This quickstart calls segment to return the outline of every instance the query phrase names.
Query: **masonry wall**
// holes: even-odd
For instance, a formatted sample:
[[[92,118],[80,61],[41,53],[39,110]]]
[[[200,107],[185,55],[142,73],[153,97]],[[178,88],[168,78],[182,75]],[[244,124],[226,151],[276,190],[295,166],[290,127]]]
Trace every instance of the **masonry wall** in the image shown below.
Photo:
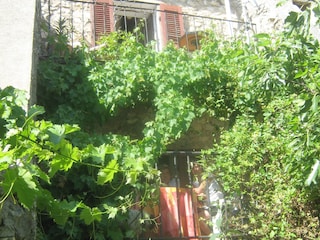
[[[203,116],[193,121],[188,131],[182,134],[181,138],[168,146],[167,145],[167,150],[184,150],[191,151],[211,148],[213,144],[219,142],[221,131],[226,129],[230,126],[228,121],[221,121],[209,115],[203,115]],[[97,124],[94,130],[98,133],[110,133],[128,136],[132,139],[141,139],[143,136],[142,132],[145,127],[146,122],[154,120],[155,116],[154,110],[149,105],[141,104],[136,106],[133,108],[127,108],[120,111],[117,116],[110,118],[107,122],[102,125]]]
[[[298,5],[297,2],[305,2],[308,4],[313,1],[301,0],[285,1],[279,6],[279,0],[164,0],[160,1],[156,0],[140,0],[136,2],[155,3],[163,3],[181,6],[183,13],[193,15],[213,18],[225,20],[232,20],[233,22],[218,21],[214,22],[218,25],[217,29],[233,35],[237,29],[249,36],[258,32],[270,33],[282,29],[284,21],[290,11],[300,11],[301,5]],[[85,0],[72,2],[72,0],[41,0],[42,6],[42,12],[43,20],[49,23],[48,28],[52,31],[56,28],[59,20],[63,20],[68,28],[74,30],[68,32],[71,46],[75,46],[80,44],[83,39],[87,44],[92,44],[92,28],[91,11],[92,3],[96,0]],[[313,31],[319,39],[319,28]],[[200,21],[198,25],[206,25],[208,21]],[[237,23],[237,21],[244,21],[246,24],[241,23]],[[313,29],[316,24],[314,23]],[[193,30],[191,27],[189,30]]]
[[[224,22],[220,29],[227,32],[242,27],[235,21],[241,21],[257,23],[250,34],[258,32],[271,32],[275,30],[281,29],[284,20],[291,10],[300,10],[290,1],[288,1],[280,7],[276,7],[278,0],[192,0],[164,0],[160,1],[152,0],[141,0],[138,2],[155,3],[163,3],[181,6],[183,13],[193,16],[199,16],[220,19],[230,19],[236,22],[231,24]],[[68,32],[71,46],[76,46],[84,39],[86,43],[90,45],[92,41],[92,26],[91,13],[93,0],[86,0],[81,3],[64,0],[42,0],[42,16],[50,33],[54,32],[58,22],[62,20],[68,29],[74,29]],[[219,121],[209,116],[204,116],[199,119],[194,120],[189,130],[177,141],[169,146],[169,150],[198,150],[204,148],[210,148],[213,142],[219,141],[220,131],[228,127],[228,123]],[[96,126],[96,132],[105,133],[111,132],[130,136],[134,139],[139,139],[145,122],[152,120],[154,118],[154,114],[151,109],[146,106],[139,106],[134,109],[125,109],[116,117],[110,120],[103,126]],[[206,24],[206,19],[203,21],[196,22],[196,26],[202,26]],[[196,30],[190,23],[188,31]],[[42,37],[46,38],[46,33]]]
[[[46,31],[53,34],[56,28],[57,30],[59,21],[63,21],[68,30],[69,28],[68,35],[70,41],[70,45],[74,47],[80,45],[82,41],[90,45],[92,41],[92,7],[93,0],[81,1],[76,1],[76,2],[64,0],[41,0],[42,4],[42,14],[44,22],[47,24]],[[211,1],[203,0],[165,0],[161,1],[147,0],[141,0],[137,2],[154,3],[165,3],[165,4],[181,6],[183,14],[214,18],[218,20],[213,23],[217,25],[217,29],[222,32],[228,33],[230,27],[235,29],[239,27],[238,23],[231,24],[221,20],[230,19],[236,21],[242,20],[241,14],[242,16],[241,0],[230,0],[230,8],[231,10],[230,15],[226,16],[226,7],[224,3],[225,0],[215,0]],[[193,31],[200,27],[202,31],[207,23],[208,27],[212,27],[208,21],[208,19],[199,19],[193,19],[189,22],[196,22],[196,27],[191,24],[189,29],[185,29],[188,31]],[[44,39],[47,35],[44,31],[42,36]]]

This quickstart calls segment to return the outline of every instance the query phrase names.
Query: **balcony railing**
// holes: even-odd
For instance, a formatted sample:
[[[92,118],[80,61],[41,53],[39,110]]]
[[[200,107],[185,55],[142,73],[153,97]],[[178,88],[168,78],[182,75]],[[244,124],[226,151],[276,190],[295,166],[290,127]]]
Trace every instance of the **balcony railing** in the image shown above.
[[[191,151],[169,151],[162,156],[157,163],[160,170],[165,166],[170,170],[172,179],[171,183],[175,183],[175,186],[172,185],[160,187],[159,195],[159,200],[143,209],[140,209],[140,215],[138,211],[136,216],[144,216],[143,211],[147,212],[151,220],[145,219],[147,224],[138,239],[208,239],[213,235],[204,234],[202,226],[200,225],[201,219],[201,208],[193,190],[195,178],[192,174],[192,163],[196,162],[201,152]],[[228,218],[232,218],[239,214],[241,207],[241,198],[232,196],[232,198],[226,196],[220,197],[220,200],[211,201],[208,211],[211,215],[208,225],[211,230],[211,234],[222,237],[225,232],[229,231],[233,227],[228,224]],[[243,218],[238,216],[236,220],[243,221]]]
[[[92,0],[42,0],[42,16],[47,30],[41,33],[45,41],[46,37],[55,34],[59,27],[59,23],[63,22],[68,41],[71,47],[79,46],[83,41],[90,46],[95,46],[99,37],[103,34],[107,34],[112,31],[122,31],[133,32],[134,29],[139,26],[144,36],[144,43],[155,42],[156,49],[160,50],[171,40],[179,47],[187,47],[188,50],[192,51],[200,47],[199,41],[202,33],[208,30],[212,30],[218,35],[226,37],[233,37],[243,34],[249,39],[251,34],[256,31],[256,25],[249,22],[247,22],[187,14],[171,7],[162,7],[158,4],[139,3],[131,1],[108,1],[103,3]]]

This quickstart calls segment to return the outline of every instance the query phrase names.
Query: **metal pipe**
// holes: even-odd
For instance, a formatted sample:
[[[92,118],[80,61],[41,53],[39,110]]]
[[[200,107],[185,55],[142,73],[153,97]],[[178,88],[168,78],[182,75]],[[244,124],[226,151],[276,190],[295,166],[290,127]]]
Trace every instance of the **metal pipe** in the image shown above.
[[[228,0],[223,1],[225,2],[225,8],[227,20],[228,20],[229,30],[230,35],[233,36],[233,31],[232,27],[231,22],[229,22],[231,19],[231,12],[230,1]]]

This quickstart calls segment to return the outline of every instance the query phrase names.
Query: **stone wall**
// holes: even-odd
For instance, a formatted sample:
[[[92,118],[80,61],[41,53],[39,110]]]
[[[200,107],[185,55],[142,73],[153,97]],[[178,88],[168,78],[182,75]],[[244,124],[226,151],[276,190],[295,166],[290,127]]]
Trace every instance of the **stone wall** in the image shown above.
[[[226,11],[225,0],[169,0],[164,0],[161,2],[167,3],[173,5],[177,5],[182,7],[184,13],[196,15],[212,17],[216,18],[227,19]],[[241,0],[229,0],[231,14],[229,17],[230,20],[241,20],[242,18],[242,13]]]
[[[278,6],[279,0],[246,0],[245,8],[246,18],[250,21],[254,21],[257,25],[257,32],[272,33],[283,29],[283,25],[284,21],[291,11],[299,12],[301,10],[295,5],[294,5],[292,1],[287,1],[282,4]]]
[[[35,212],[31,212],[27,211],[16,203],[14,203],[13,199],[9,198],[4,202],[0,212],[0,239],[11,240],[31,240],[36,239],[36,219]]]
[[[301,1],[296,0],[293,2],[299,2],[299,7],[290,0],[286,1],[281,5],[278,5],[279,0],[164,0],[160,1],[152,0],[141,0],[138,2],[152,3],[157,4],[162,3],[181,6],[183,13],[189,15],[184,17],[186,32],[211,28],[214,23],[216,32],[233,36],[239,32],[244,32],[248,37],[255,33],[270,33],[282,29],[284,21],[290,11],[300,11]],[[62,20],[67,28],[71,46],[75,46],[80,45],[82,41],[90,45],[93,43],[92,28],[92,10],[93,0],[80,1],[54,0],[41,0],[42,4],[42,13],[43,19],[47,24],[47,30],[52,34],[58,27],[58,22]],[[193,18],[192,16],[204,17],[202,18]],[[45,33],[42,37],[46,37]]]
[[[42,31],[42,38],[46,39],[48,33],[53,35],[59,28],[59,22],[61,21],[65,23],[67,34],[70,40],[70,45],[75,46],[79,45],[83,41],[87,43],[87,44],[91,44],[92,40],[91,12],[91,8],[92,4],[88,1],[82,3],[63,0],[41,0],[41,12],[43,23],[43,27],[45,31]]]
[[[182,135],[180,139],[173,143],[168,146],[168,150],[172,150],[173,151],[177,150],[198,151],[202,149],[208,149],[212,148],[213,144],[219,142],[220,138],[221,131],[227,129],[229,125],[229,123],[225,121],[221,121],[212,117],[208,115],[203,115],[203,116],[193,121],[190,127],[186,133]]]
[[[203,115],[203,116],[193,121],[188,131],[182,135],[180,139],[169,145],[167,150],[184,150],[191,151],[211,148],[214,142],[219,142],[221,130],[228,128],[228,122],[224,122],[207,115]],[[133,108],[122,109],[117,115],[116,117],[110,118],[104,125],[96,125],[95,130],[98,133],[110,133],[128,136],[132,139],[140,139],[144,136],[142,132],[145,127],[146,122],[154,120],[155,116],[154,110],[148,105],[141,104]]]
[[[300,11],[290,0],[281,6],[277,6],[278,0],[230,0],[230,13],[227,17],[228,10],[225,4],[229,1],[223,0],[164,0],[160,3],[182,6],[182,12],[191,16],[199,16],[224,19],[241,20],[256,23],[256,27],[255,32],[273,32],[282,28],[284,19],[287,17],[290,11]],[[83,37],[88,44],[92,41],[91,33],[92,29],[91,22],[91,15],[92,5],[87,1],[83,3],[62,0],[42,0],[42,15],[44,20],[51,23],[50,27],[52,31],[59,19],[64,19],[70,29],[74,29],[74,32],[69,32],[70,36],[73,40],[72,45],[75,45],[80,42]],[[204,148],[210,148],[213,142],[218,141],[221,129],[228,127],[228,123],[218,121],[210,116],[204,116],[193,122],[188,132],[182,136],[179,140],[169,146],[169,150],[198,150]],[[142,131],[146,122],[154,119],[154,113],[151,108],[144,106],[138,106],[134,109],[126,109],[120,112],[118,116],[110,120],[103,126],[97,126],[96,131],[102,133],[106,133],[110,132],[129,136],[133,139],[138,139],[142,137]],[[142,2],[159,4],[161,1],[145,0],[141,0]],[[204,23],[198,22],[197,25],[206,24],[204,19]],[[188,30],[192,31],[191,23]],[[223,25],[222,27],[226,28],[231,26]]]
[[[283,30],[284,22],[287,17],[291,11],[298,12],[302,11],[308,6],[315,6],[316,3],[314,1],[302,0],[282,1],[282,5],[279,5],[280,0],[243,0],[244,4],[244,11],[242,15],[243,19],[256,23],[257,28],[257,32],[272,33]],[[316,18],[313,13],[311,17],[311,32],[314,37],[320,40],[320,35],[319,26],[316,22]]]
[[[218,31],[225,34],[230,34],[229,27],[234,30],[239,28],[239,24],[225,21],[227,18],[234,21],[243,20],[242,13],[241,0],[230,0],[230,4],[231,12],[230,16],[226,16],[226,9],[224,4],[224,0],[216,0],[212,1],[202,0],[165,0],[161,1],[144,0],[145,3],[153,3],[157,4],[162,3],[181,6],[183,14],[186,14],[190,16],[184,16],[186,23],[185,27],[187,32],[198,30],[202,31],[215,25],[217,30]],[[77,46],[83,41],[89,45],[93,42],[92,31],[93,28],[92,23],[92,0],[84,1],[83,2],[79,1],[74,2],[65,0],[41,0],[42,4],[42,14],[44,22],[48,32],[53,33],[58,27],[58,22],[62,20],[69,31],[68,34],[71,46]],[[42,38],[48,37],[44,31],[43,32]],[[191,16],[198,16],[196,18]]]

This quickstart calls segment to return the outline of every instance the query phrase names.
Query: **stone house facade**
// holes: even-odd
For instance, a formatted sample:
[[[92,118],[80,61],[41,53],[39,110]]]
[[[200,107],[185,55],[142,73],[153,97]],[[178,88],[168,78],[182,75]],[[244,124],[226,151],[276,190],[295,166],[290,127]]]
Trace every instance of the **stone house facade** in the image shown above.
[[[93,49],[99,46],[98,40],[101,35],[120,30],[131,32],[142,23],[145,43],[155,42],[155,48],[160,51],[171,40],[179,47],[186,47],[191,51],[199,47],[199,41],[202,32],[211,29],[224,36],[231,37],[246,29],[248,34],[252,34],[255,30],[255,24],[243,21],[240,1],[231,1],[230,6],[226,8],[225,2],[217,0],[210,1],[202,0],[195,0],[191,1],[185,0],[165,0],[161,1],[155,0],[125,1],[113,0],[42,0],[41,8],[43,24],[48,31],[41,32],[43,39],[54,32],[61,21],[67,26],[70,47],[74,47],[84,42]],[[209,116],[204,117],[193,122],[189,131],[176,142],[168,146],[168,150],[186,150],[190,151],[210,148],[213,142],[218,140],[220,130],[227,127],[228,123],[219,121]],[[99,126],[98,132],[110,132],[128,135],[138,139],[146,119],[152,118],[152,110],[144,108],[147,106],[139,106],[134,109],[125,109],[116,117],[112,119],[104,126]],[[47,54],[45,47],[42,53]],[[129,131],[134,128],[137,132]]]
[[[142,30],[145,36],[145,43],[154,41],[157,50],[161,50],[166,44],[170,40],[174,41],[178,46],[198,45],[198,37],[197,33],[210,29],[220,35],[232,37],[242,34],[246,35],[248,42],[253,33],[264,32],[269,33],[282,28],[284,20],[288,15],[290,11],[301,11],[309,1],[293,0],[284,1],[280,6],[278,0],[181,0],[132,0],[128,1],[122,0],[41,0],[41,14],[49,34],[55,30],[62,20],[68,31],[69,42],[71,47],[77,46],[84,42],[90,46],[96,46],[100,35],[119,30],[130,31],[139,26],[143,25]],[[42,37],[47,37],[44,33]],[[186,42],[190,38],[191,42]]]
[[[128,1],[114,0],[82,0],[78,1],[66,0],[42,0],[42,15],[47,25],[49,32],[55,28],[59,21],[63,21],[69,30],[68,35],[71,47],[76,46],[84,42],[92,47],[96,46],[100,35],[119,30],[132,31],[142,24],[142,31],[145,36],[145,43],[154,41],[157,50],[161,50],[169,40],[173,41],[179,46],[193,45],[197,48],[198,39],[192,39],[195,40],[187,44],[188,38],[197,38],[199,33],[209,29],[213,30],[218,34],[229,36],[234,36],[242,31],[251,34],[256,31],[256,26],[242,17],[242,11],[241,0],[226,0],[223,2],[220,0],[207,1],[203,0],[190,1],[186,0],[165,0],[161,1],[155,0]]]
[[[228,36],[234,36],[240,32],[250,35],[257,32],[269,32],[281,27],[282,21],[290,10],[300,10],[288,0],[281,8],[275,8],[277,0],[165,0],[161,1],[153,0],[130,1],[114,0],[28,0],[22,4],[12,1],[4,1],[0,7],[0,22],[2,29],[2,34],[0,34],[1,56],[1,65],[4,70],[0,75],[0,88],[10,85],[26,91],[29,95],[30,105],[36,102],[36,82],[35,75],[38,55],[46,54],[46,46],[39,50],[39,39],[45,39],[49,34],[53,34],[59,22],[63,21],[66,24],[70,47],[74,47],[84,42],[95,48],[99,34],[122,29],[132,31],[132,26],[140,21],[144,22],[145,39],[157,42],[157,49],[161,50],[169,39],[173,40],[179,46],[187,46],[190,51],[194,49],[190,47],[198,47],[197,34],[209,28],[213,28],[220,34]],[[7,239],[36,239],[36,225],[34,213],[26,213],[22,208],[11,202],[6,202],[0,213],[0,238]],[[168,150],[190,150],[210,147],[220,129],[228,127],[228,123],[219,121],[209,116],[204,116],[203,118],[195,120],[187,134],[178,141],[170,146]],[[114,121],[120,132],[125,128],[143,121],[141,112],[147,112],[146,118],[153,113],[142,108],[131,112],[125,111]],[[300,7],[311,1],[298,0]],[[98,18],[94,18],[101,9],[104,13]],[[38,29],[39,25],[46,30],[40,33]],[[189,42],[182,36],[188,36],[192,37]],[[171,23],[171,29],[167,28]]]
[[[259,32],[270,32],[274,29],[281,29],[284,19],[291,10],[300,10],[290,0],[277,9],[277,0],[264,1],[260,0],[143,0],[136,1],[111,0],[42,0],[42,6],[41,13],[44,24],[48,31],[41,34],[44,38],[53,33],[61,21],[66,25],[70,47],[75,47],[84,42],[93,49],[99,47],[99,36],[118,30],[133,32],[136,27],[140,26],[143,34],[145,43],[154,42],[156,50],[161,51],[170,39],[178,47],[185,47],[191,51],[201,46],[198,41],[201,37],[201,33],[209,29],[224,37],[235,37],[240,34],[246,36],[248,42],[253,34]],[[228,128],[228,122],[220,121],[210,116],[205,116],[194,120],[189,129],[181,138],[167,147],[169,151],[194,151],[211,148],[213,142],[219,141],[220,130]],[[152,118],[154,113],[146,106],[138,106],[134,109],[125,109],[117,116],[111,119],[104,126],[100,126],[95,130],[102,133],[110,132],[127,135],[133,138],[139,138],[145,122]]]

